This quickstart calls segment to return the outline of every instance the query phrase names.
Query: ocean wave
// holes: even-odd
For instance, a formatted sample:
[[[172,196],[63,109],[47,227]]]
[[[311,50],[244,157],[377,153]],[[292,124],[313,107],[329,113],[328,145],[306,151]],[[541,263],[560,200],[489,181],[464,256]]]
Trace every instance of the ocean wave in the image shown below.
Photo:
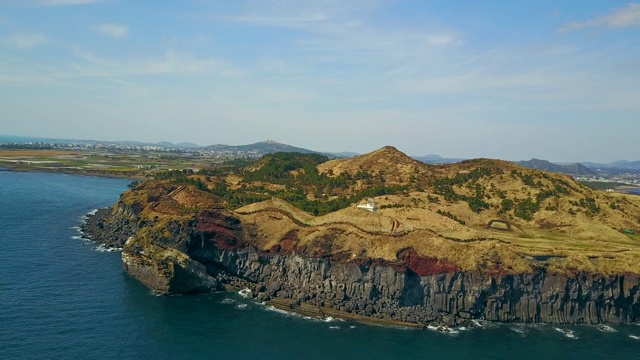
[[[634,335],[629,335],[629,337],[636,340],[640,340],[640,336]]]
[[[555,330],[563,334],[565,337],[573,339],[578,339],[578,337],[574,330],[563,329],[556,327]]]
[[[604,324],[600,324],[595,327],[600,331],[604,332],[611,333],[617,332],[617,330],[616,330],[610,326]]]
[[[463,329],[459,328],[453,328],[443,325],[437,325],[439,326],[432,325],[428,325],[425,327],[429,330],[438,332],[449,335],[454,336],[458,335],[460,332],[466,330],[466,328]]]
[[[235,302],[235,300],[234,299],[226,298],[224,299],[219,303],[226,304],[231,304]]]
[[[94,248],[95,251],[102,252],[115,252],[122,251],[122,248],[114,247],[108,247],[102,243]]]
[[[238,304],[240,305],[235,306],[239,309],[243,310],[248,308],[248,304]]]
[[[328,323],[336,321],[340,321],[344,322],[346,320],[335,318],[330,316],[323,318],[314,317],[306,315],[303,315],[293,311],[289,311],[269,305],[266,305],[265,308],[268,311],[276,312],[276,313],[290,317],[300,318],[301,319],[316,322],[324,322]]]
[[[470,322],[475,326],[473,327],[484,328],[491,328],[495,326],[496,326],[496,324],[489,321],[476,319],[474,319]]]
[[[249,288],[245,288],[239,291],[238,292],[239,295],[245,298],[249,298],[247,297],[251,296],[252,292]]]
[[[304,317],[301,315],[294,312],[287,311],[273,306],[271,305],[267,305],[265,308],[266,310],[278,313],[284,315],[294,317],[305,318],[307,318],[312,319],[309,317]]]
[[[528,331],[525,325],[518,325],[510,327],[510,331],[511,330],[523,336],[526,336],[528,333]]]
[[[340,328],[340,326],[329,326],[329,329],[335,330],[339,330]]]
[[[335,318],[331,316],[327,316],[322,319],[321,320],[321,321],[326,322],[333,322],[338,321],[342,322],[346,321],[344,319],[336,318]]]

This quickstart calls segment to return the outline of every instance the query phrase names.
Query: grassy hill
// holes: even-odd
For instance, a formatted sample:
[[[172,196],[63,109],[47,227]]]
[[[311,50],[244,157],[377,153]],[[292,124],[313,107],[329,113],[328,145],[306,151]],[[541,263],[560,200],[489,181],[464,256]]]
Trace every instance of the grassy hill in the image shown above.
[[[250,230],[253,245],[265,251],[287,252],[292,251],[310,256],[339,258],[349,261],[379,258],[393,263],[406,248],[462,270],[498,273],[521,273],[544,269],[550,272],[572,273],[579,272],[608,274],[631,272],[640,273],[640,238],[635,234],[640,228],[640,198],[633,196],[592,190],[577,182],[570,176],[522,167],[506,161],[479,159],[444,165],[427,165],[412,159],[393,147],[385,147],[371,153],[348,159],[331,160],[319,154],[279,153],[267,155],[254,163],[228,163],[211,172],[195,174],[180,172],[167,173],[132,190],[121,199],[142,208],[145,218],[186,219],[205,209],[227,209]],[[378,212],[374,213],[355,207],[370,198],[377,204]]]

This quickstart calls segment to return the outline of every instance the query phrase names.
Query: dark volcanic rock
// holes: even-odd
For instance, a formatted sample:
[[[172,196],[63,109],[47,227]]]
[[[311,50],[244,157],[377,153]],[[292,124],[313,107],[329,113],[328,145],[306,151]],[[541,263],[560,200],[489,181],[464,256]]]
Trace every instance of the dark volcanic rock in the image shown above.
[[[233,214],[223,211],[207,211],[187,222],[169,222],[166,228],[153,232],[146,228],[154,224],[138,220],[134,209],[116,206],[115,210],[99,212],[90,218],[85,229],[95,240],[108,244],[125,244],[122,256],[125,270],[159,294],[208,292],[224,285],[249,287],[262,300],[277,297],[317,306],[325,306],[351,313],[385,320],[422,323],[436,322],[451,325],[465,323],[471,319],[482,319],[505,322],[583,324],[636,322],[640,320],[640,275],[624,274],[609,276],[583,274],[571,275],[549,274],[543,271],[516,275],[462,272],[456,265],[445,260],[421,256],[411,248],[400,251],[396,261],[357,258],[352,260],[330,252],[330,239],[320,237],[303,255],[292,250],[297,238],[295,233],[286,234],[278,246],[268,251],[259,251],[246,240],[255,236]]]
[[[121,248],[128,239],[139,231],[138,220],[136,214],[122,206],[114,210],[110,208],[99,209],[93,214],[88,214],[85,219],[85,222],[81,225],[81,229],[84,234],[89,236],[91,240],[109,247],[116,247]],[[115,214],[111,213],[115,210]]]
[[[583,274],[571,277],[542,273],[511,275],[498,275],[458,272],[452,272],[420,276],[412,271],[401,273],[389,267],[371,267],[365,270],[354,262],[339,262],[328,259],[309,258],[298,255],[265,255],[252,250],[228,250],[220,249],[211,253],[210,260],[222,266],[226,271],[252,283],[267,285],[267,294],[272,295],[282,286],[294,290],[287,292],[278,292],[278,296],[289,294],[304,294],[304,301],[313,304],[320,303],[357,314],[379,318],[422,323],[431,321],[457,323],[466,319],[482,319],[505,322],[584,324],[637,322],[640,318],[640,277],[636,275],[623,275],[607,277]]]

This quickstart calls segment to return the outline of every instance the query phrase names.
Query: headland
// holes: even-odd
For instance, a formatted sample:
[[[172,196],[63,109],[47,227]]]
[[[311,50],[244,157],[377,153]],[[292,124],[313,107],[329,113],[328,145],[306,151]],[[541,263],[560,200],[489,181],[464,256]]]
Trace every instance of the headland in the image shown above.
[[[501,160],[479,159],[444,165],[427,165],[412,159],[391,146],[349,159],[330,160],[319,154],[279,153],[268,155],[253,163],[236,162],[196,173],[185,171],[165,172],[126,191],[112,208],[98,211],[84,227],[95,241],[122,248],[123,265],[130,274],[159,294],[190,294],[233,288],[248,288],[257,300],[285,304],[292,309],[313,309],[391,324],[432,324],[463,325],[477,319],[506,322],[584,324],[639,322],[640,316],[640,198],[590,189],[567,175],[529,169]],[[370,210],[358,204],[373,204]]]

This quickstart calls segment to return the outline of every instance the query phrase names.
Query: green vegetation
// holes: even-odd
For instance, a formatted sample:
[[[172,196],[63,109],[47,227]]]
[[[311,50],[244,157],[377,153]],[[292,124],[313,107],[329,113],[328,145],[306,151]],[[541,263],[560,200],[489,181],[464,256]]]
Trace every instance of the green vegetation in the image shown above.
[[[479,167],[467,173],[460,173],[452,178],[441,178],[432,180],[431,185],[435,187],[435,193],[444,197],[445,201],[463,201],[467,202],[470,209],[477,213],[491,206],[483,199],[487,197],[484,186],[477,183],[479,179],[502,173],[501,169],[485,167]],[[455,191],[454,186],[471,188],[475,191],[475,195],[471,196],[460,194]]]
[[[522,200],[517,202],[514,211],[514,215],[523,219],[527,220],[531,220],[533,215],[538,211],[540,205],[539,202],[535,202],[530,198],[526,198],[528,199]]]
[[[590,197],[585,197],[587,198],[582,198],[578,201],[570,201],[570,204],[584,209],[586,215],[591,217],[594,216],[600,212],[600,208],[599,207],[596,203],[595,199]]]
[[[500,214],[502,214],[506,213],[512,209],[514,205],[514,201],[510,199],[505,199],[507,198],[503,199],[501,203],[501,207],[499,211]]]
[[[266,155],[257,162],[227,162],[215,169],[198,173],[202,175],[227,174],[235,173],[243,175],[242,185],[236,189],[231,189],[223,182],[217,182],[211,189],[199,178],[190,177],[194,174],[191,170],[179,171],[168,171],[158,174],[155,178],[162,179],[170,179],[174,182],[195,185],[199,190],[207,191],[226,200],[231,208],[236,208],[275,197],[280,198],[303,210],[315,215],[322,215],[345,208],[352,204],[371,197],[401,193],[409,189],[409,186],[395,186],[375,185],[356,191],[349,191],[349,184],[358,179],[364,180],[372,178],[370,174],[362,171],[353,176],[346,172],[334,177],[318,173],[316,165],[328,160],[326,156],[315,154],[289,153],[275,153]],[[267,187],[259,183],[282,185],[282,188]],[[313,194],[315,198],[309,198],[308,194]]]
[[[438,204],[440,203],[440,199],[436,196],[427,195],[427,199],[429,202],[430,203],[434,203]]]
[[[439,209],[438,208],[437,213],[443,216],[445,216],[463,225],[465,225],[465,222],[454,215],[448,211],[443,211]]]
[[[593,181],[581,181],[581,183],[588,187],[592,189],[599,190],[604,190],[613,189],[617,187],[626,185],[626,184],[615,182]]]

